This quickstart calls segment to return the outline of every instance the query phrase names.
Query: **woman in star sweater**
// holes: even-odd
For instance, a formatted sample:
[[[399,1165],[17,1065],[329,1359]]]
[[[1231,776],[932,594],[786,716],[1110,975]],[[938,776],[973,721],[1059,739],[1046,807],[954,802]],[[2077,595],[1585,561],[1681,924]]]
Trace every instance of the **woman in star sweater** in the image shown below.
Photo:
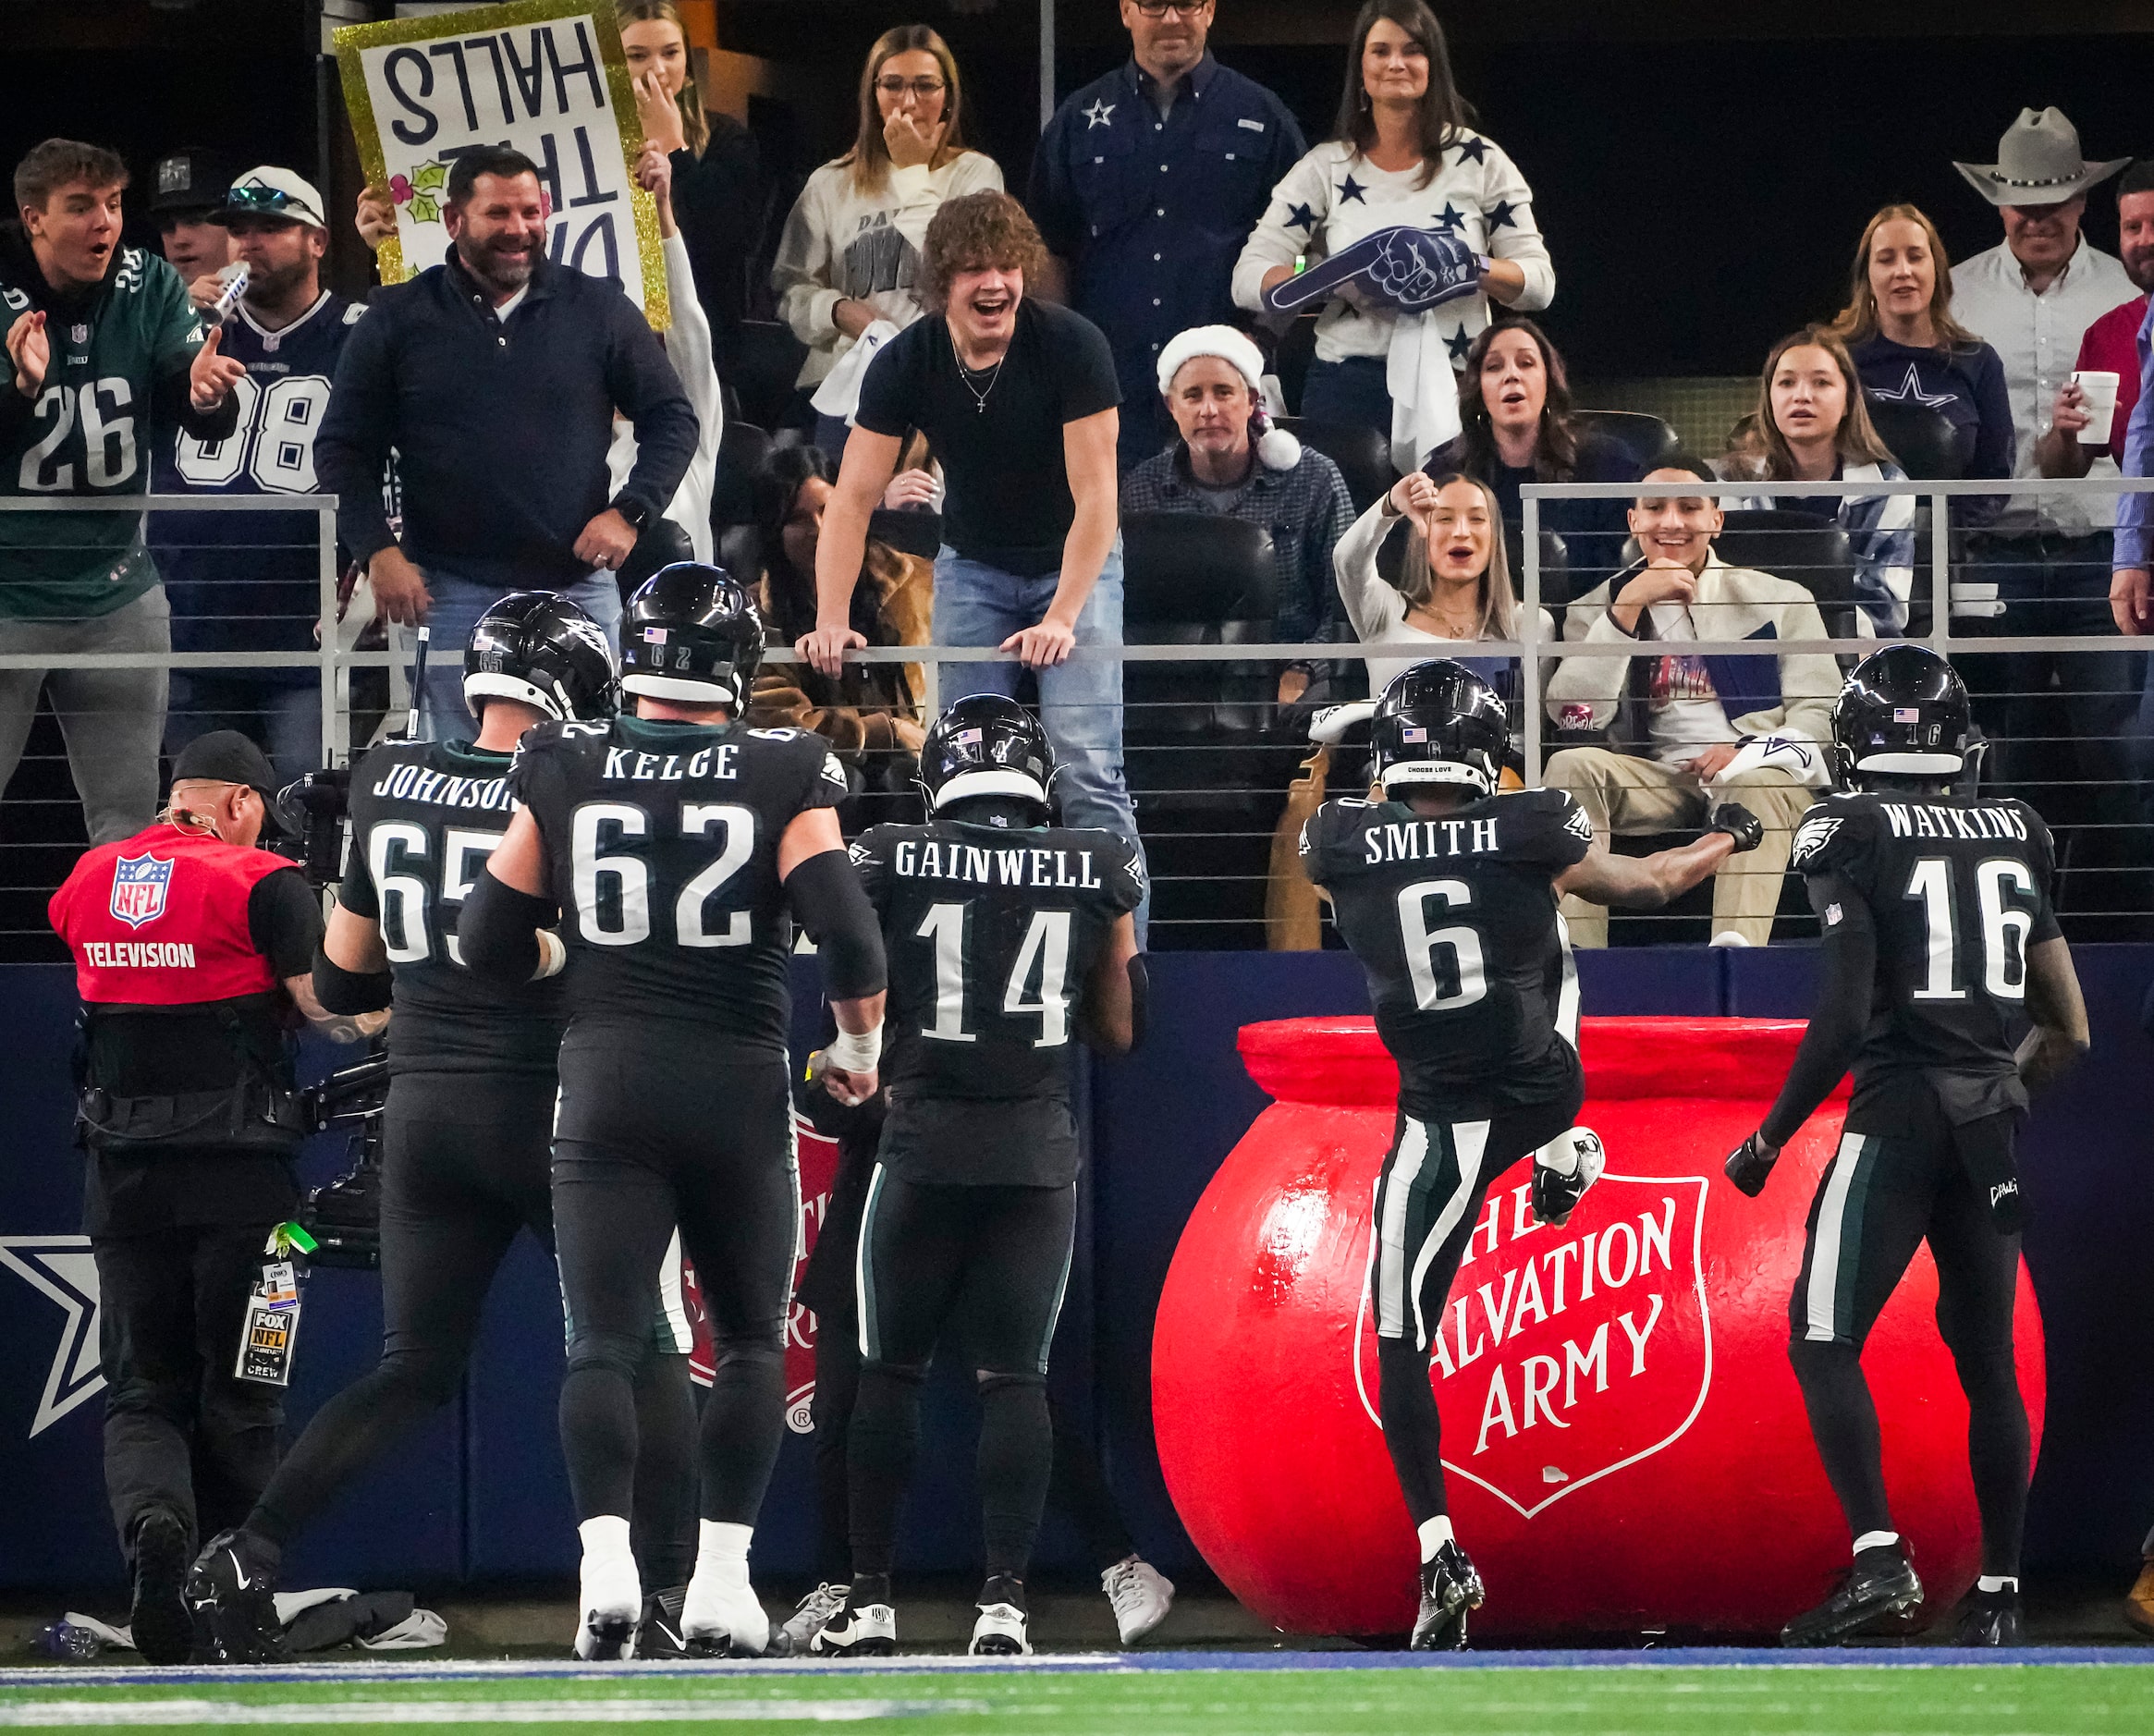
[[[1502,149],[1467,125],[1472,110],[1457,91],[1441,27],[1423,0],[1369,0],[1357,19],[1335,137],[1309,152],[1280,182],[1236,265],[1231,292],[1238,306],[1261,312],[1266,292],[1296,275],[1297,261],[1333,255],[1371,233],[1396,226],[1451,230],[1483,260],[1478,290],[1421,314],[1401,315],[1350,286],[1330,300],[1317,321],[1316,348],[1299,410],[1306,419],[1373,425],[1388,433],[1402,472],[1460,432],[1455,375],[1475,336],[1490,322],[1489,300],[1524,312],[1546,308],[1555,293],[1553,264],[1533,217],[1531,188]]]
[[[883,320],[903,329],[924,312],[916,287],[926,226],[946,201],[968,193],[1002,190],[1002,173],[992,158],[962,145],[960,78],[951,52],[933,28],[914,24],[887,31],[870,50],[860,84],[860,128],[853,148],[811,175],[784,226],[771,274],[780,314],[809,349],[796,384],[803,394],[822,383],[871,324]],[[816,439],[835,462],[841,457],[846,430],[843,417],[823,416]]]

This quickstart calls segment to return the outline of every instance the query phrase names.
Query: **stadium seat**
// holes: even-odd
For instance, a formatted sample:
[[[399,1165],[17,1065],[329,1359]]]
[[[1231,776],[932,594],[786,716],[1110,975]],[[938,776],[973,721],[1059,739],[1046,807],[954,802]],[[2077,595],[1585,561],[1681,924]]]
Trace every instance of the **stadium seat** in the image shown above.
[[[1621,444],[1636,462],[1641,475],[1671,460],[1682,452],[1682,441],[1672,425],[1658,417],[1640,412],[1588,410],[1576,411],[1574,421],[1581,432],[1596,432]]]
[[[1830,635],[1842,636],[1853,633],[1854,561],[1846,533],[1838,524],[1810,513],[1772,509],[1727,511],[1723,530],[1715,542],[1715,551],[1727,565],[1750,568],[1802,584],[1816,598]]]
[[[1942,411],[1929,405],[1905,401],[1886,401],[1866,394],[1866,405],[1878,435],[1910,479],[1921,481],[1959,480],[1964,472],[1952,423]]]
[[[720,532],[732,525],[753,522],[753,479],[766,462],[773,445],[765,428],[746,421],[728,422],[721,437],[713,493],[712,520]]]
[[[1279,426],[1294,434],[1306,446],[1331,458],[1340,469],[1357,514],[1375,503],[1397,480],[1385,434],[1374,428],[1359,424],[1311,421],[1291,417],[1279,419]]]
[[[744,419],[764,428],[775,428],[784,421],[807,349],[788,325],[781,322],[749,320],[739,325],[737,374],[732,384]]]
[[[1263,918],[1271,836],[1298,759],[1296,743],[1277,734],[1276,664],[1135,662],[1124,670],[1126,765],[1151,863],[1153,885],[1153,947],[1264,947]],[[1125,569],[1124,639],[1130,645],[1263,642],[1269,638],[1278,582],[1271,537],[1261,526],[1207,514],[1133,514],[1123,520]]]

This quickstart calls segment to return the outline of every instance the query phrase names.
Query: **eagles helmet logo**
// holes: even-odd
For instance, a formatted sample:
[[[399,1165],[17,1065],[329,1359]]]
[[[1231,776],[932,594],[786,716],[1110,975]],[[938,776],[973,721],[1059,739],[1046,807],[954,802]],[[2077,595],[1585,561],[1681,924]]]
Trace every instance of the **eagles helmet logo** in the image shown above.
[[[1809,859],[1821,851],[1834,834],[1844,823],[1842,817],[1819,815],[1804,821],[1797,830],[1791,851],[1791,865],[1800,867]]]

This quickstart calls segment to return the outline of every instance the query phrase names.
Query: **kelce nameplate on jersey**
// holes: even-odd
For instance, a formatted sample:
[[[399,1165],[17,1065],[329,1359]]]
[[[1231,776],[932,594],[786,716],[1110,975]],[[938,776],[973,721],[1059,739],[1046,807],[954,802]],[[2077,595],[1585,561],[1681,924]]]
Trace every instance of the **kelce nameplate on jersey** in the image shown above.
[[[1098,889],[1102,884],[1094,868],[1092,851],[1025,847],[981,847],[954,842],[904,840],[893,851],[893,872],[900,876],[946,879],[992,886],[1044,888]]]
[[[679,781],[707,778],[736,779],[735,761],[739,751],[738,743],[725,743],[686,755],[637,751],[624,748],[607,748],[604,776],[606,781]]]

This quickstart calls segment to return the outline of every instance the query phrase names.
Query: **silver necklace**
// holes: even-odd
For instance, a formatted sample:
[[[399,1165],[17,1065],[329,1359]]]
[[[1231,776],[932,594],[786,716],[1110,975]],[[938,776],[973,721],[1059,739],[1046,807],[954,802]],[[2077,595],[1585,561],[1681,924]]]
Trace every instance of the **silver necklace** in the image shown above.
[[[949,339],[953,360],[959,367],[961,382],[975,403],[976,413],[984,414],[987,400],[998,380],[999,374],[1009,353],[1007,348],[995,364],[985,390],[975,389],[972,383],[972,373],[982,371],[970,369],[963,362],[955,344],[954,333],[949,333],[946,324],[946,335]]]

